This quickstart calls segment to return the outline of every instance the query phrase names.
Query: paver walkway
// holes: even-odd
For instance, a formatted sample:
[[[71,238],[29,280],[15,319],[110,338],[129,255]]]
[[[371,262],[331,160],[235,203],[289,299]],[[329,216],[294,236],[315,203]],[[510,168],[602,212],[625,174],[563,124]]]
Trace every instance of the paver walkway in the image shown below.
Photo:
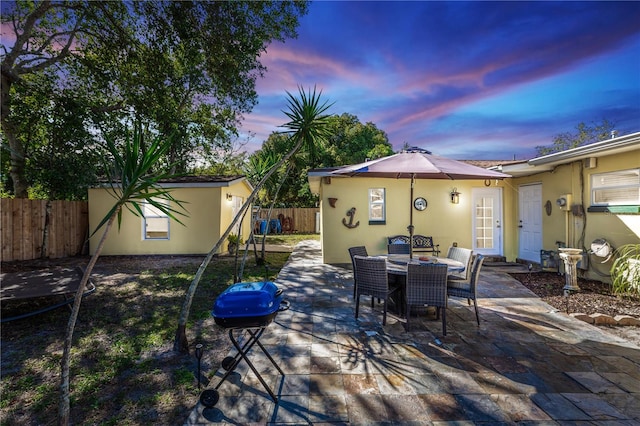
[[[382,312],[378,306],[372,312],[369,302],[363,300],[358,321],[354,320],[353,283],[350,270],[321,263],[319,241],[305,241],[297,246],[276,280],[291,303],[291,309],[278,315],[261,340],[285,374],[284,379],[257,349],[250,352],[257,368],[280,399],[274,403],[244,361],[220,387],[220,400],[213,408],[195,407],[186,424],[277,424],[422,425],[453,424],[640,425],[640,347],[555,310],[506,274],[483,269],[479,289],[480,328],[476,325],[473,307],[464,300],[449,299],[447,336],[442,337],[441,322],[426,314],[412,320],[411,332],[405,332],[403,321],[391,315],[385,327],[381,326]],[[220,370],[208,386],[215,387],[224,371]]]

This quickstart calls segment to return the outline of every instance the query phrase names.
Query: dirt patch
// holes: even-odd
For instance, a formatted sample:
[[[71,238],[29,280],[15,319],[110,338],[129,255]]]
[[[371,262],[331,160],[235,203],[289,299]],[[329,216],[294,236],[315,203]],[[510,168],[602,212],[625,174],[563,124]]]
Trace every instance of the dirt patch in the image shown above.
[[[511,273],[510,275],[519,281],[547,303],[560,311],[568,313],[583,313],[589,315],[598,313],[611,316],[626,315],[636,318],[640,318],[640,296],[617,296],[613,294],[610,285],[596,280],[592,280],[579,277],[578,282],[581,291],[571,293],[568,297],[564,297],[565,276],[552,272],[536,272],[531,274],[523,273]],[[598,326],[613,334],[633,342],[640,346],[640,326]]]
[[[172,343],[185,292],[204,256],[109,256],[99,258],[92,275],[98,291],[83,300],[74,337],[71,373],[72,400],[71,409],[72,422],[76,424],[152,424],[165,425],[182,424],[197,401],[200,393],[197,383],[197,362],[194,351],[196,342],[205,344],[201,363],[201,385],[207,384],[231,348],[231,344],[224,329],[216,326],[210,314],[212,303],[217,294],[233,282],[234,259],[226,256],[215,257],[205,272],[194,298],[187,333],[190,344],[190,354],[173,352]],[[47,313],[3,324],[1,331],[1,365],[0,424],[56,424],[60,357],[69,310],[63,307]],[[19,272],[56,267],[86,267],[89,257],[2,263],[2,273]],[[267,263],[272,267],[271,274],[276,274],[288,255],[280,253],[267,254]],[[248,280],[263,279],[265,266],[250,266],[249,261],[243,275]],[[21,308],[14,303],[7,308],[3,302],[3,314]]]

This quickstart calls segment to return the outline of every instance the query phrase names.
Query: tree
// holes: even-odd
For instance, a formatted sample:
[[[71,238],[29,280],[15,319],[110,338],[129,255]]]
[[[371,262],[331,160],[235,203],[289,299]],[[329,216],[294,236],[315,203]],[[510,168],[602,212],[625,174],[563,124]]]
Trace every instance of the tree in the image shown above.
[[[607,139],[609,138],[616,125],[603,118],[601,125],[594,123],[591,127],[582,122],[576,126],[576,133],[567,132],[556,135],[551,146],[536,146],[537,155],[542,156],[563,151],[580,146],[586,145]]]
[[[282,111],[291,120],[283,125],[293,144],[291,150],[284,155],[271,169],[256,186],[218,241],[207,255],[199,267],[186,293],[181,312],[174,342],[174,351],[189,352],[188,341],[186,334],[186,326],[194,296],[203,274],[211,260],[236,224],[243,216],[264,184],[274,173],[303,147],[307,150],[314,150],[316,145],[327,138],[327,122],[328,116],[324,114],[330,106],[326,102],[320,103],[321,92],[317,93],[315,88],[307,93],[299,86],[299,100],[287,91],[288,111]]]
[[[255,81],[267,70],[258,60],[270,42],[295,36],[299,17],[307,12],[307,3],[295,1],[269,2],[211,2],[189,1],[120,2],[68,1],[19,1],[3,5],[2,23],[12,25],[15,44],[10,48],[4,43],[12,37],[3,37],[1,71],[1,124],[10,158],[9,171],[15,197],[27,197],[29,152],[20,130],[25,128],[22,116],[16,113],[16,86],[32,89],[29,78],[49,70],[55,92],[85,93],[92,95],[84,107],[91,113],[90,119],[73,124],[104,137],[117,135],[125,119],[140,119],[151,124],[149,129],[162,136],[173,135],[173,145],[162,161],[173,165],[176,172],[186,171],[197,160],[193,154],[205,151],[212,146],[225,146],[229,144],[242,114],[250,112],[256,102]]]
[[[273,201],[276,188],[283,182],[282,190],[278,193],[278,206],[313,207],[317,202],[317,197],[311,193],[308,182],[307,175],[310,169],[322,167],[333,167],[362,162],[368,159],[379,158],[393,153],[392,147],[388,140],[387,135],[372,123],[361,124],[356,116],[345,113],[339,116],[328,116],[328,131],[329,135],[326,141],[318,145],[313,152],[302,152],[291,159],[290,169],[287,175],[287,167],[281,167],[265,185],[265,191],[260,194],[260,204],[268,204]],[[278,158],[291,149],[291,143],[284,135],[274,132],[269,136],[260,149],[250,156],[250,160],[267,156]],[[252,184],[259,180],[252,180],[251,173],[247,173]]]
[[[24,143],[19,132],[20,116],[13,111],[14,85],[22,85],[29,86],[29,80],[25,78],[55,67],[60,69],[82,50],[81,46],[96,37],[117,43],[123,40],[119,31],[108,25],[109,21],[120,22],[128,22],[126,8],[119,2],[102,7],[104,3],[60,2],[45,1],[35,2],[15,1],[3,10],[2,23],[12,23],[15,40],[14,46],[9,50],[3,42],[2,49],[0,103],[1,126],[10,151],[11,164],[9,172],[13,182],[13,191],[16,197],[26,198],[27,194],[28,182],[25,175],[25,165],[28,159]]]
[[[342,115],[332,117],[330,121],[331,133],[331,138],[324,150],[325,156],[321,159],[322,163],[319,167],[329,167],[340,166],[359,163],[369,159],[373,159],[382,157],[393,154],[393,148],[389,141],[385,132],[377,128],[374,123],[369,122],[363,125],[356,116],[344,112]]]
[[[73,335],[84,291],[96,263],[100,255],[109,232],[116,218],[120,226],[123,206],[137,215],[142,215],[140,204],[145,203],[150,204],[179,223],[176,214],[182,214],[182,203],[172,197],[169,190],[161,188],[158,184],[160,180],[172,177],[171,175],[158,171],[153,174],[153,169],[162,157],[171,146],[171,140],[156,139],[143,151],[142,127],[136,126],[134,130],[133,138],[125,141],[123,152],[120,153],[115,143],[108,141],[108,146],[111,157],[112,168],[106,166],[106,170],[112,169],[108,180],[112,186],[111,191],[115,201],[114,205],[98,225],[93,233],[97,232],[104,226],[103,234],[85,270],[80,284],[76,293],[71,314],[68,321],[63,354],[61,362],[61,375],[59,409],[59,424],[68,425],[70,415],[69,382],[70,357]]]

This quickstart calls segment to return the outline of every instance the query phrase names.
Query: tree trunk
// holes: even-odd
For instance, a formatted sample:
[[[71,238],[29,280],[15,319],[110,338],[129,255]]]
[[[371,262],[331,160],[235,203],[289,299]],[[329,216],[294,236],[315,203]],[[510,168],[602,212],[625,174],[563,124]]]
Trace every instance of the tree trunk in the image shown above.
[[[108,232],[117,216],[117,211],[112,215],[107,223],[103,234],[97,247],[95,252],[85,270],[82,279],[75,296],[71,314],[68,321],[63,354],[61,362],[61,377],[58,421],[60,426],[68,426],[70,417],[70,404],[69,377],[71,349],[74,330],[78,315],[84,291],[91,275],[91,273],[99,257],[106,240]]]
[[[3,71],[1,82],[0,93],[0,123],[3,132],[8,142],[10,154],[10,168],[9,173],[13,183],[13,191],[16,198],[29,198],[27,193],[28,185],[25,178],[25,153],[23,145],[17,137],[16,127],[10,118],[11,107],[10,92],[12,81]]]
[[[47,252],[48,254],[49,236],[50,232],[51,212],[51,200],[47,200],[45,210],[45,220],[43,232],[43,238],[40,257],[44,259],[48,257]]]
[[[198,270],[187,291],[180,315],[173,348],[176,352],[189,353],[188,340],[186,334],[186,324],[188,320],[193,299],[199,283],[206,268],[214,255],[228,236],[233,228],[251,204],[265,183],[277,169],[300,149],[304,141],[301,137],[292,150],[288,153],[276,164],[269,171],[256,186],[231,223],[215,245],[202,262]]]
[[[267,214],[267,230],[270,225],[270,220],[273,209],[280,191],[292,168],[290,163],[285,172],[284,176],[279,183],[279,184],[274,195]],[[262,239],[261,254],[264,263],[265,257],[266,239],[267,231]]]

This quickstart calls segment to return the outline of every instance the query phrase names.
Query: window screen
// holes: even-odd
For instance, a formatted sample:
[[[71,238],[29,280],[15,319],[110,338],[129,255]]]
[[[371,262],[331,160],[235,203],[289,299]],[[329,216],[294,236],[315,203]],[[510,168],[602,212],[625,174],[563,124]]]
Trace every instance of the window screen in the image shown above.
[[[384,222],[386,220],[385,213],[385,188],[370,188],[369,191],[369,221],[376,223]]]
[[[591,201],[592,205],[636,205],[640,204],[640,169],[632,169],[628,170],[618,171],[613,172],[594,174],[591,177]]]
[[[156,207],[149,203],[143,203],[143,239],[147,240],[156,239],[169,239],[169,217]],[[157,199],[156,202],[168,205],[168,201]]]

